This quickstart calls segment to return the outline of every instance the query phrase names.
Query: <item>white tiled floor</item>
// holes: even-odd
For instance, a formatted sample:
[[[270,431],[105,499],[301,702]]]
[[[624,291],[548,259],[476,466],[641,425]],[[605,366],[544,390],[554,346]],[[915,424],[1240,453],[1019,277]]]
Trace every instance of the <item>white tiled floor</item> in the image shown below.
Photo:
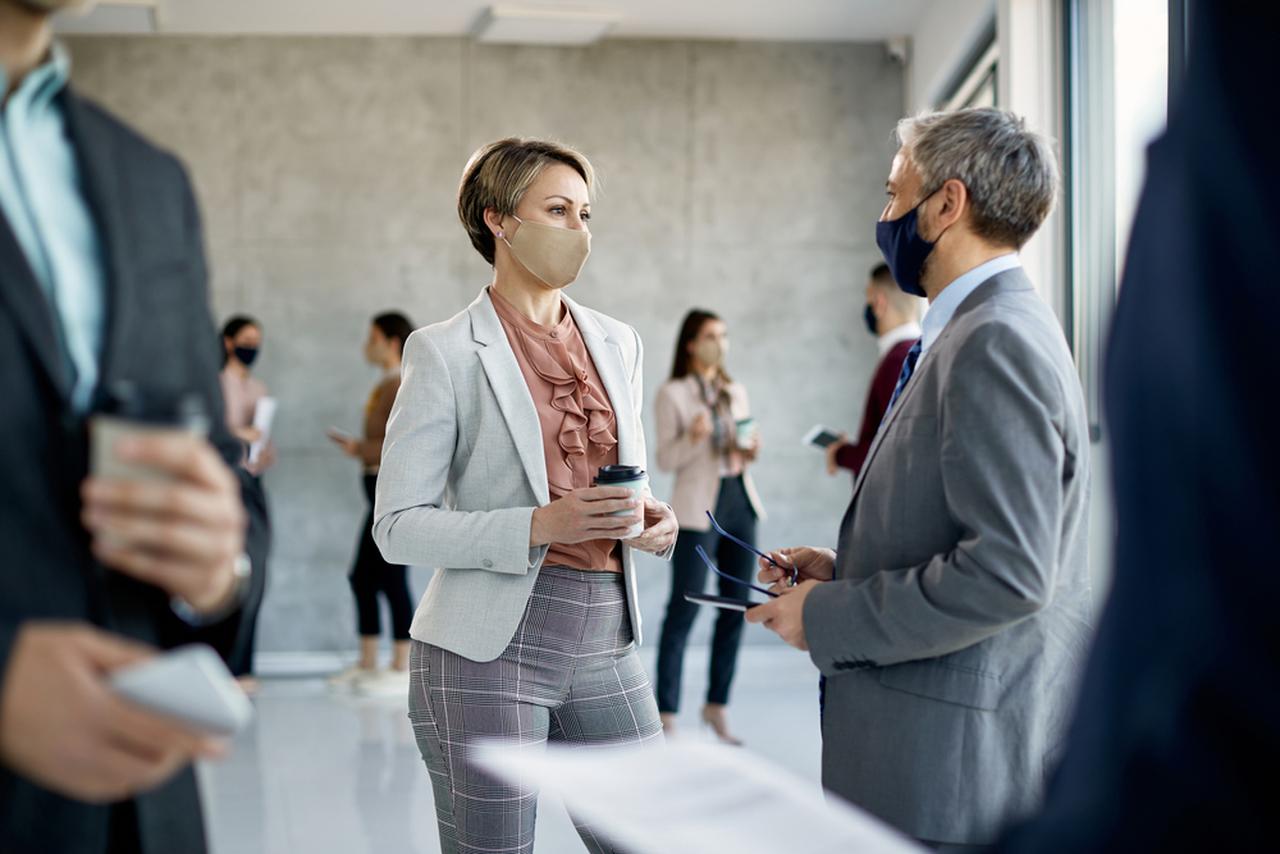
[[[439,853],[429,781],[412,736],[403,699],[362,699],[333,695],[320,679],[266,679],[258,699],[256,724],[237,741],[229,759],[200,769],[212,854],[301,854],[409,852]],[[751,750],[813,781],[817,789],[820,747],[817,725],[816,672],[805,654],[777,646],[743,647],[730,712],[734,728]],[[544,795],[539,808],[537,849],[542,854],[584,851],[560,802]],[[682,737],[708,737],[696,723],[705,684],[707,650],[694,648],[687,655]],[[652,674],[652,647],[645,658]]]

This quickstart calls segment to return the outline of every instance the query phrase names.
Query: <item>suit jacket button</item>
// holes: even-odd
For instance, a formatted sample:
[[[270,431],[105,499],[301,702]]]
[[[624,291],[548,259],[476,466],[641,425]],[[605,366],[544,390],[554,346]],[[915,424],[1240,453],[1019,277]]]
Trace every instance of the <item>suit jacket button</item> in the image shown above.
[[[492,568],[494,563],[488,559],[484,559],[482,562],[482,566],[487,569]]]

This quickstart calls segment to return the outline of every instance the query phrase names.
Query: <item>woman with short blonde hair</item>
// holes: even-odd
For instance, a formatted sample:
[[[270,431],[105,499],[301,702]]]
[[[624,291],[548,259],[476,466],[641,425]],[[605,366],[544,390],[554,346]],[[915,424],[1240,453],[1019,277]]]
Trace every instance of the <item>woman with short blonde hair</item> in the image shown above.
[[[638,744],[662,737],[651,686],[635,650],[641,634],[633,550],[669,556],[678,530],[673,511],[650,495],[642,479],[646,453],[641,419],[641,340],[632,327],[579,305],[561,292],[576,279],[590,251],[590,205],[594,174],[585,156],[553,142],[511,138],[485,145],[468,162],[458,192],[458,213],[475,249],[494,267],[493,281],[464,312],[412,334],[404,350],[402,384],[387,429],[375,507],[374,538],[389,562],[437,567],[412,623],[410,718],[432,780],[443,852],[527,852],[532,848],[537,793],[500,782],[471,764],[468,751],[478,740]],[[578,830],[591,852],[612,850],[581,824]],[[593,486],[596,478],[630,485]]]

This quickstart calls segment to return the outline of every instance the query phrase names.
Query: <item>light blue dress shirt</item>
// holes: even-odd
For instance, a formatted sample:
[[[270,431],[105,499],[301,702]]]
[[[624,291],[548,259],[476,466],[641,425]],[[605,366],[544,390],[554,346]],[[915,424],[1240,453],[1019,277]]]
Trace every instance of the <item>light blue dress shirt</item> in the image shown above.
[[[65,50],[55,42],[48,60],[25,76],[0,110],[0,207],[58,321],[60,341],[75,373],[71,404],[80,414],[88,410],[97,383],[105,333],[107,276],[98,229],[87,200],[78,163],[58,94],[67,86],[71,62]],[[9,81],[6,72],[0,67],[0,92],[8,91]]]
[[[927,355],[930,348],[948,324],[958,308],[970,294],[991,277],[1001,272],[1022,266],[1017,253],[1010,253],[992,259],[970,270],[958,277],[942,290],[930,305],[921,322],[921,362]]]

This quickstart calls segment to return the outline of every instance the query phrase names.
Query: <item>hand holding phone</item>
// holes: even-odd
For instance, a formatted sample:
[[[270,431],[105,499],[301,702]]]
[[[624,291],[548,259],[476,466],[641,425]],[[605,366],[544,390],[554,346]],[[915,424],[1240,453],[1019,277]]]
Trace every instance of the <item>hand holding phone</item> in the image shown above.
[[[720,609],[744,612],[758,604],[747,600],[698,593],[686,592],[684,596],[685,600],[694,604],[703,605]]]
[[[230,737],[239,731],[252,719],[253,707],[219,656],[209,646],[194,644],[175,649],[142,662],[118,669],[110,675],[109,682],[116,693],[128,700],[149,710],[175,719],[201,732]]]
[[[816,425],[808,431],[802,439],[802,443],[812,445],[819,448],[825,449],[830,445],[841,440],[843,434],[820,425]]]

